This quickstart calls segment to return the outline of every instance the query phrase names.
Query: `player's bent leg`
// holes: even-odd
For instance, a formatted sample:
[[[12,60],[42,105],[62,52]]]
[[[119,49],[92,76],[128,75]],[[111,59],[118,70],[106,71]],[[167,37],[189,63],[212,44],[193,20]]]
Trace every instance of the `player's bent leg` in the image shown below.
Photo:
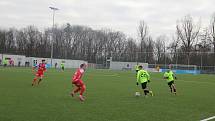
[[[176,96],[176,87],[173,83],[172,85],[173,91]]]
[[[81,89],[82,88],[78,87],[74,90],[74,93],[76,93],[80,91]]]
[[[173,93],[173,85],[172,87],[173,83],[172,81],[168,83],[170,90],[171,93]]]
[[[148,94],[148,92],[151,96],[155,96],[154,95],[153,91],[152,91],[147,88],[145,90],[144,88],[144,93],[146,97]]]
[[[72,91],[70,95],[73,97],[74,97],[75,93],[79,92],[81,89],[80,87],[76,86],[75,87]]]
[[[42,78],[40,78],[38,82],[38,86],[42,80]]]
[[[83,96],[84,91],[85,93],[86,87],[84,84],[81,86],[80,96],[79,97],[81,101],[84,101],[85,100]]]
[[[173,89],[171,85],[169,85],[170,91],[172,94],[173,90]]]
[[[141,83],[142,88],[144,92],[145,97],[149,92],[149,89],[147,87],[147,82],[143,82],[145,83]]]
[[[84,86],[83,84],[81,87],[80,95],[83,95],[84,91],[85,93],[86,88],[85,84]]]
[[[146,96],[149,92],[149,90],[148,89],[144,89],[144,93]]]
[[[41,75],[39,81],[38,80],[38,85],[39,85],[43,78],[43,75]]]
[[[152,90],[149,91],[149,92],[151,96],[154,96],[154,94]]]
[[[86,99],[82,96],[84,95],[79,95],[79,97],[80,101],[84,101]]]
[[[36,84],[38,77],[36,75],[32,82],[32,86],[34,86]]]

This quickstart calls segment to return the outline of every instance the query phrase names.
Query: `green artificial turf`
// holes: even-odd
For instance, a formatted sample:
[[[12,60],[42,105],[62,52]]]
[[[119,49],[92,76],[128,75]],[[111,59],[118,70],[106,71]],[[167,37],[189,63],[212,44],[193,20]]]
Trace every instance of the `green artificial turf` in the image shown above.
[[[95,70],[87,70],[83,78],[84,82],[86,83],[87,89],[85,94],[86,98],[86,102],[81,102],[78,100],[78,96],[72,98],[69,94],[72,88],[71,81],[70,82],[74,70],[66,70],[64,73],[54,69],[46,71],[45,77],[41,85],[34,87],[31,86],[33,75],[30,68],[4,68],[0,67],[0,121],[198,121],[215,115],[215,75],[178,75],[178,79],[176,83],[178,94],[177,96],[170,94],[166,81],[162,79],[162,73],[151,73],[151,82],[149,85],[155,95],[152,97],[145,98],[145,96],[135,97],[135,92],[140,90],[136,85],[135,72],[125,71]]]

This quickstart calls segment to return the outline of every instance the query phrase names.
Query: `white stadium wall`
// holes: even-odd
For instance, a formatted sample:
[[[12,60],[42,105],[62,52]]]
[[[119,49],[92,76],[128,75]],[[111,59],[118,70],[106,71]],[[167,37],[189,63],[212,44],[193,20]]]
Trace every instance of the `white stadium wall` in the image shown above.
[[[26,56],[22,55],[16,55],[2,54],[4,55],[0,54],[0,59],[3,60],[3,58],[10,58],[14,61],[14,65],[17,66],[18,66],[19,61],[20,62],[20,66],[25,66],[26,58]]]
[[[55,63],[57,63],[57,67],[60,67],[61,62],[64,61],[65,63],[65,68],[78,68],[81,64],[85,63],[86,64],[89,62],[81,60],[76,60],[62,59],[53,59],[53,62],[52,63],[54,68]],[[51,59],[48,59],[48,62],[51,63]]]
[[[39,63],[44,59],[45,59],[48,64],[51,64],[51,60],[50,58],[43,58],[31,57],[27,57],[23,55],[18,55],[2,54],[4,55],[0,54],[0,60],[2,60],[4,58],[10,58],[14,61],[14,65],[17,66],[18,66],[18,63],[21,62],[20,65],[21,66],[25,66],[25,63],[28,62],[29,62],[29,66],[33,66],[33,61],[36,60],[37,60],[37,63]],[[84,63],[86,64],[89,62],[81,60],[77,60],[61,59],[53,59],[52,62],[52,67],[56,66],[55,65],[55,63],[57,63],[57,67],[59,68],[62,61],[66,62],[65,63],[65,68],[77,68],[81,65],[80,64]]]
[[[137,62],[122,62],[110,61],[110,69],[113,70],[135,70],[135,66],[137,65]],[[142,65],[144,69],[146,69],[147,71],[148,67],[148,63],[138,63],[138,65]]]

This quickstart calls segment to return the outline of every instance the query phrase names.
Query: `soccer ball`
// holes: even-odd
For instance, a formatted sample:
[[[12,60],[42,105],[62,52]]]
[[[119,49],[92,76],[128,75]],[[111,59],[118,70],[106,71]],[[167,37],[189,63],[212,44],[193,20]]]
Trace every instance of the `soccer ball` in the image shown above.
[[[138,97],[140,96],[140,92],[135,92],[135,96]]]

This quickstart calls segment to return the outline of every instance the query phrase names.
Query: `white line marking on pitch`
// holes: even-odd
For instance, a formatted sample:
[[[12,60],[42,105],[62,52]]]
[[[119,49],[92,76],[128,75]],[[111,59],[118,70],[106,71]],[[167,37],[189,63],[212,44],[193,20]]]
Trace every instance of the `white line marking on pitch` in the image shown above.
[[[214,119],[215,119],[215,116],[211,116],[213,117],[210,117],[206,119],[200,120],[201,121],[208,121]]]

